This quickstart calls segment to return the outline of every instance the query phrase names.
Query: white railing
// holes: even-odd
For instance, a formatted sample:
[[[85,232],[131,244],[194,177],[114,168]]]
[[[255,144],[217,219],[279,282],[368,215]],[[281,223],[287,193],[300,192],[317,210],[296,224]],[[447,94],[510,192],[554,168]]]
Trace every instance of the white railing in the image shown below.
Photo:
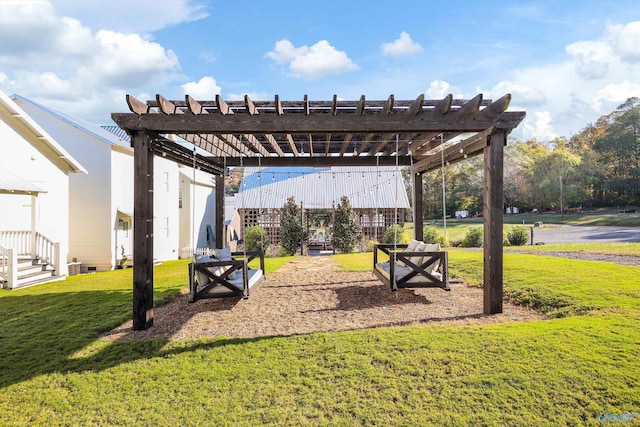
[[[52,266],[55,270],[54,275],[59,275],[61,265],[60,252],[60,242],[55,242],[38,232],[33,234],[29,231],[0,231],[0,246],[6,248],[11,248],[15,257],[26,256],[39,260]]]
[[[0,282],[2,282],[2,287],[7,289],[11,289],[17,279],[17,270],[18,264],[17,259],[17,255],[15,250],[0,245]]]
[[[198,248],[194,249],[190,247],[184,247],[180,249],[180,259],[184,259],[191,258],[193,257],[194,253],[198,255],[213,255],[214,253],[214,249],[204,248]]]
[[[0,245],[6,248],[12,248],[16,252],[16,256],[35,256],[32,253],[32,236],[31,231],[0,231]]]

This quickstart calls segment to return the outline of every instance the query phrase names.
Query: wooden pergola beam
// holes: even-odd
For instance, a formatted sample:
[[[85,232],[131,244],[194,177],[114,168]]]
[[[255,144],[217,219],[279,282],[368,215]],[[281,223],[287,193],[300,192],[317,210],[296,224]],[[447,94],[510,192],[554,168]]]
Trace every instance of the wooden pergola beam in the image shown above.
[[[314,120],[308,120],[307,116],[294,114],[265,116],[261,115],[233,115],[223,116],[208,114],[203,114],[192,117],[189,121],[150,113],[139,115],[124,113],[113,113],[112,117],[122,128],[138,131],[152,129],[159,133],[209,133],[214,130],[218,133],[243,134],[247,133],[264,134],[276,133],[278,129],[287,129],[289,134],[352,133],[371,133],[369,134],[428,132],[478,132],[495,125],[498,129],[511,130],[525,118],[525,112],[503,112],[498,122],[483,116],[481,112],[469,114],[452,111],[439,118],[433,112],[423,112],[413,116],[391,114],[387,116],[377,115],[368,115],[358,116],[353,114],[323,115],[313,116]]]

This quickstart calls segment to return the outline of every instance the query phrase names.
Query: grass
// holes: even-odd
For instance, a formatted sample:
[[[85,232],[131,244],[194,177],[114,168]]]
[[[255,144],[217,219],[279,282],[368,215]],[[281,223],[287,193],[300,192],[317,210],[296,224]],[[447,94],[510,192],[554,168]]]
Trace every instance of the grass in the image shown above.
[[[636,242],[625,242],[623,243],[597,243],[575,244],[557,244],[539,245],[511,246],[507,248],[510,251],[533,252],[551,252],[555,251],[562,252],[575,252],[601,254],[618,255],[623,255],[640,256],[640,243]]]
[[[152,340],[110,343],[97,336],[131,317],[131,270],[69,277],[66,281],[15,291],[0,291],[0,425],[487,425],[555,426],[560,425],[599,425],[598,416],[603,410],[613,414],[640,412],[640,300],[638,280],[640,269],[599,262],[568,260],[525,254],[505,254],[505,291],[509,297],[532,305],[554,316],[551,320],[463,327],[449,326],[421,326],[248,339]],[[186,286],[186,262],[167,262],[155,268],[155,300],[159,302]],[[482,275],[482,253],[450,251],[451,272],[478,284]],[[340,264],[371,266],[366,254],[336,257]]]

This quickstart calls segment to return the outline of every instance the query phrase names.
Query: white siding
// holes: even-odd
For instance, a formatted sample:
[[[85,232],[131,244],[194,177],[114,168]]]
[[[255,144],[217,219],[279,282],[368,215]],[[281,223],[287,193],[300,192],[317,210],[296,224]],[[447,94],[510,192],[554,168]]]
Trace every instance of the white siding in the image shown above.
[[[192,185],[193,179],[193,170],[190,168],[182,168],[183,173],[180,176],[180,186],[183,196],[183,206],[180,210],[180,248],[192,248],[194,239],[198,248],[214,247],[214,243],[206,240],[206,228],[208,224],[215,231],[215,189],[211,180],[212,176],[208,174],[198,171],[196,174],[196,183]],[[192,226],[195,219],[195,227]]]
[[[179,253],[179,228],[178,205],[179,188],[178,184],[178,165],[161,157],[154,157],[154,258],[160,261],[178,259]]]
[[[4,122],[0,121],[0,168],[36,185],[48,192],[39,194],[36,198],[36,230],[52,240],[60,243],[61,256],[63,260],[58,275],[67,275],[65,260],[68,250],[68,232],[69,228],[68,207],[69,176],[54,165],[30,144],[17,134]],[[31,196],[0,195],[0,230],[31,230]]]
[[[111,146],[41,109],[27,103],[20,103],[21,107],[75,158],[87,169],[88,174],[72,174],[69,183],[69,220],[70,224],[68,261],[76,260],[82,263],[82,271],[86,272],[89,267],[98,271],[108,270],[112,268],[112,226],[110,181],[111,171]]]
[[[132,260],[133,250],[133,217],[123,214],[118,214],[118,209],[122,212],[132,214],[134,202],[134,159],[132,153],[122,152],[113,148],[111,156],[112,160],[111,177],[111,204],[109,208],[110,216],[111,243],[112,257],[115,267],[117,260],[121,259],[123,248],[125,254],[129,260]]]

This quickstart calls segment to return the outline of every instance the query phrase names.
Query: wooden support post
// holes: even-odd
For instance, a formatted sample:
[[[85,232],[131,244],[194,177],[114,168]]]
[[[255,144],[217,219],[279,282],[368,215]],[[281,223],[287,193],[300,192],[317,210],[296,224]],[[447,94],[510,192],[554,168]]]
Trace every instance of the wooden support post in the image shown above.
[[[225,247],[226,241],[226,236],[224,233],[224,175],[219,176],[215,176],[215,248],[221,249]]]
[[[491,314],[502,313],[503,309],[503,155],[507,137],[503,131],[497,131],[489,137],[489,145],[484,148],[484,264],[484,314]]]
[[[415,173],[413,176],[413,218],[415,239],[422,241],[424,237],[423,231],[424,227],[423,210],[423,190],[422,181],[423,173]]]
[[[133,330],[145,330],[153,325],[154,310],[153,301],[153,214],[154,197],[153,154],[150,142],[150,136],[144,132],[137,132],[132,135],[134,150],[134,208],[133,289]]]

